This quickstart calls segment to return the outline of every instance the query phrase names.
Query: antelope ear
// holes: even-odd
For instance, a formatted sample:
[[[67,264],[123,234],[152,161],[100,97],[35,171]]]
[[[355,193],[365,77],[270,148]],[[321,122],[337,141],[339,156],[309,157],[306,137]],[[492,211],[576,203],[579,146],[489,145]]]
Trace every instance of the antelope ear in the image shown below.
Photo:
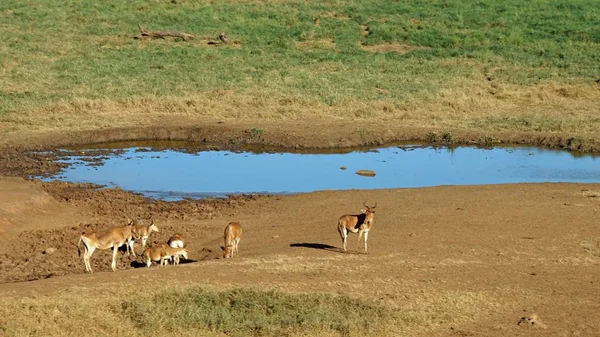
[[[365,209],[361,209],[361,213],[364,213],[362,214],[366,213],[366,210]]]

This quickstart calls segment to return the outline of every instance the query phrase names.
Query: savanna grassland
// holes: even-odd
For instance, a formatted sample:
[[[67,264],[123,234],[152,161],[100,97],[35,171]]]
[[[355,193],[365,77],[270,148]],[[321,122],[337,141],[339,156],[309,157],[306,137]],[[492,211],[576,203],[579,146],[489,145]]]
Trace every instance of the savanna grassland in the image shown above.
[[[363,122],[380,122],[405,128],[427,127],[442,132],[474,131],[485,141],[501,140],[510,132],[555,134],[577,144],[595,142],[598,138],[599,85],[594,82],[600,77],[600,10],[595,1],[441,1],[156,1],[6,1],[0,3],[0,30],[4,38],[0,50],[0,134],[5,141],[18,139],[25,130],[29,135],[159,125],[189,126],[217,120],[247,120],[251,126],[288,121],[320,120],[324,123]],[[176,30],[195,35],[195,40],[139,38],[138,24],[148,30]],[[216,37],[223,31],[230,39],[223,45]],[[313,18],[320,18],[320,25],[314,25]]]
[[[0,5],[0,289],[0,336],[122,335],[251,336],[598,336],[600,241],[598,221],[600,186],[596,184],[528,184],[485,186],[443,186],[433,188],[318,192],[287,196],[244,196],[219,200],[159,201],[117,189],[100,189],[92,185],[27,180],[29,176],[57,170],[53,155],[28,151],[107,141],[185,139],[225,148],[248,145],[329,148],[393,143],[404,140],[492,145],[501,141],[600,152],[600,7],[597,0],[409,1],[311,1],[75,0],[71,1],[1,0]],[[92,258],[95,273],[86,275],[76,245],[81,233],[121,225],[126,217],[153,218],[162,230],[151,237],[150,245],[165,241],[173,231],[185,232],[191,260],[179,266],[139,268],[139,261],[119,255],[117,273],[110,272],[110,253],[99,250]],[[377,219],[369,238],[369,253],[364,255],[351,235],[348,254],[342,253],[335,223],[340,214],[358,212],[364,200],[378,202]],[[240,259],[222,260],[220,248],[224,225],[236,219],[244,225]],[[141,36],[139,26],[148,31],[174,30],[194,35],[193,39],[170,37],[157,39]],[[539,315],[538,325],[517,321]],[[217,38],[222,32],[229,38],[226,43]]]

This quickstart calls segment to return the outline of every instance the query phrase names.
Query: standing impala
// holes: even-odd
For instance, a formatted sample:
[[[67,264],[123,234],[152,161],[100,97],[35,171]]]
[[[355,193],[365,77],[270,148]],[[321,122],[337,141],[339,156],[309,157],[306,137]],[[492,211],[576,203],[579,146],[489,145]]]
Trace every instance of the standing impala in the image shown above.
[[[118,248],[123,245],[126,245],[129,251],[128,243],[132,237],[133,222],[130,220],[127,226],[114,228],[102,233],[91,232],[82,234],[78,243],[78,252],[81,257],[80,245],[83,243],[84,250],[84,254],[83,258],[85,266],[87,272],[92,273],[90,258],[96,249],[100,249],[103,250],[113,248],[112,261],[111,267],[113,271],[116,271],[116,259]]]
[[[340,217],[338,221],[338,230],[342,239],[344,252],[347,252],[347,238],[349,232],[358,233],[358,248],[360,248],[360,240],[364,233],[364,245],[365,253],[367,253],[367,246],[368,234],[373,225],[374,211],[377,205],[377,203],[372,207],[367,206],[365,202],[363,204],[366,208],[363,213],[356,215],[347,214]]]
[[[132,236],[128,244],[132,252],[134,257],[137,257],[134,248],[134,240],[140,240],[142,244],[142,252],[144,251],[150,234],[154,231],[155,232],[159,232],[159,228],[155,225],[153,220],[150,221],[150,224],[146,225],[143,221],[137,220],[130,220],[130,222],[133,222],[132,232]]]
[[[230,222],[225,229],[224,234],[224,238],[225,244],[223,248],[224,252],[224,258],[228,258],[236,256],[239,256],[238,245],[241,238],[242,228],[239,222]]]

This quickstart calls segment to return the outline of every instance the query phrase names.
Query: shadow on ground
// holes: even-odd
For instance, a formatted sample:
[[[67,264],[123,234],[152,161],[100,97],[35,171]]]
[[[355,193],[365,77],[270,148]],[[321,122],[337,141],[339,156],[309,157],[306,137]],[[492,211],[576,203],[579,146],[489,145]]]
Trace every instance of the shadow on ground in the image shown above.
[[[324,250],[336,252],[343,252],[343,249],[332,246],[327,244],[315,243],[292,243],[291,242],[290,247],[297,247],[308,248]]]
[[[138,261],[132,261],[129,265],[133,268],[141,268],[146,267],[146,264],[142,262]],[[184,259],[182,258],[179,263],[179,264],[183,264],[194,263],[198,262],[198,260],[188,259]],[[153,262],[153,266],[157,266],[156,262]],[[172,265],[172,263],[169,263],[169,265]]]

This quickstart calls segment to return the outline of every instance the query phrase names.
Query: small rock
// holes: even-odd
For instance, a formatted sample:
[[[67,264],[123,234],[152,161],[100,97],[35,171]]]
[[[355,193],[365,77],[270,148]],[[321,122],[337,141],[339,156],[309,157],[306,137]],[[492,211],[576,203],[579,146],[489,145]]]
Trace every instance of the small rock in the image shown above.
[[[355,174],[359,175],[373,177],[376,175],[375,171],[371,170],[360,170],[355,172],[357,173]]]
[[[407,234],[411,237],[415,237],[415,235],[416,234],[412,233]]]
[[[537,314],[533,313],[528,317],[523,317],[519,320],[518,325],[522,325],[520,324],[525,323],[530,327],[538,327],[544,329],[548,328],[546,324],[542,323]]]
[[[55,252],[56,252],[56,248],[52,247],[48,248],[43,251],[43,254],[51,254]]]
[[[274,239],[279,238],[279,235],[275,235],[271,237]]]

